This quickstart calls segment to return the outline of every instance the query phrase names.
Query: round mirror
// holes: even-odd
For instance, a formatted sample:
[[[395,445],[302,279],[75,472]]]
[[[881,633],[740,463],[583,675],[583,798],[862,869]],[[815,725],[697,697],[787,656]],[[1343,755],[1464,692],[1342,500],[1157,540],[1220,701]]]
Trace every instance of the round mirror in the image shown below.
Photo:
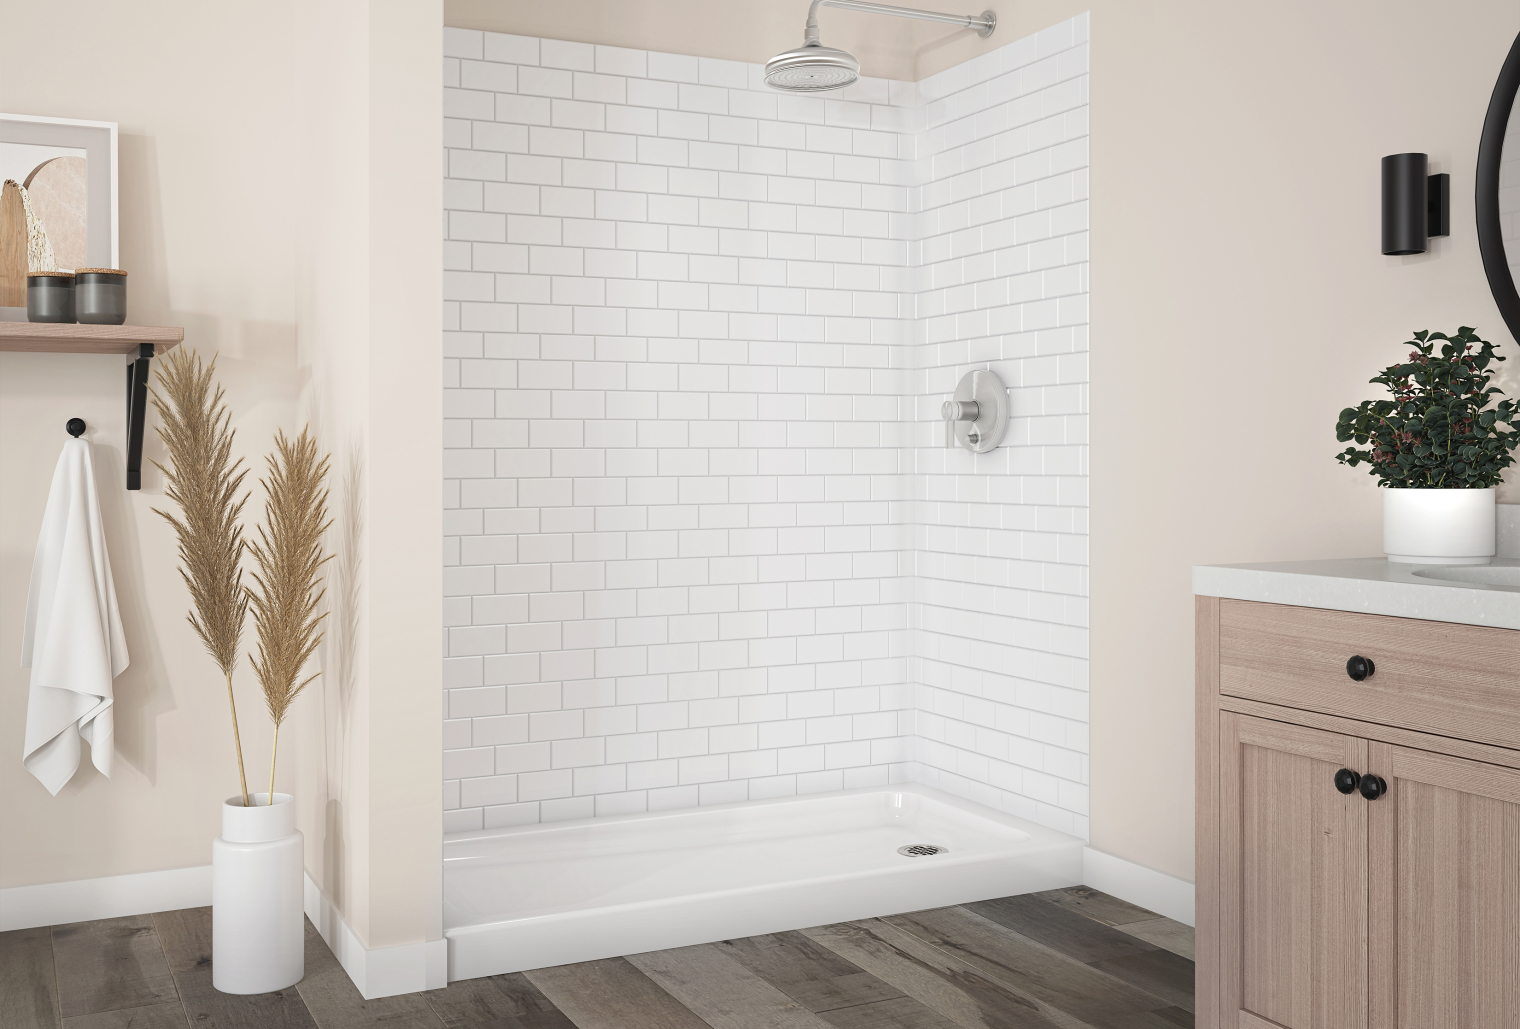
[[[1520,295],[1515,284],[1520,271],[1520,116],[1515,103],[1520,84],[1520,37],[1516,38],[1500,72],[1484,123],[1477,162],[1475,203],[1479,246],[1485,270],[1495,302],[1513,337],[1520,342]]]

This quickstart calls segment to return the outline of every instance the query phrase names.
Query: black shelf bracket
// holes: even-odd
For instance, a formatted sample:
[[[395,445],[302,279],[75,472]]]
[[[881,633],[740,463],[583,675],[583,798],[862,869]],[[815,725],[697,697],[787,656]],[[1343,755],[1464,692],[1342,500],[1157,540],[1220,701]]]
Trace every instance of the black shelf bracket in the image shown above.
[[[146,343],[139,346],[138,356],[127,364],[127,421],[128,433],[126,483],[127,490],[141,490],[141,468],[146,409],[148,402],[147,392],[149,372],[149,363],[155,352],[154,344]]]

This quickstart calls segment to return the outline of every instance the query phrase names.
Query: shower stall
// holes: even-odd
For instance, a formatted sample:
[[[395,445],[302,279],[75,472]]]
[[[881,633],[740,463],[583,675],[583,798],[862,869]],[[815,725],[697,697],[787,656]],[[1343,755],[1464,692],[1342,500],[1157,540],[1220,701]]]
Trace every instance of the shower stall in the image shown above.
[[[1087,16],[1012,41],[917,83],[860,77],[851,55],[818,43],[815,3],[804,46],[763,65],[450,28],[445,53],[445,923],[452,980],[1077,884],[1087,824]],[[997,394],[1008,400],[1000,443],[977,434]],[[823,5],[882,11],[881,4],[823,0]]]

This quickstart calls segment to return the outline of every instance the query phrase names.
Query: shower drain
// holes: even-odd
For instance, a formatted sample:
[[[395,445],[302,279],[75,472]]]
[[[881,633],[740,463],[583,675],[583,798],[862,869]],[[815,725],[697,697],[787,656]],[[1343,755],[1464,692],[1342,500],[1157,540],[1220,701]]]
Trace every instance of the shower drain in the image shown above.
[[[900,847],[897,851],[900,855],[911,857],[928,856],[936,855],[948,852],[948,848],[931,844],[912,844]]]

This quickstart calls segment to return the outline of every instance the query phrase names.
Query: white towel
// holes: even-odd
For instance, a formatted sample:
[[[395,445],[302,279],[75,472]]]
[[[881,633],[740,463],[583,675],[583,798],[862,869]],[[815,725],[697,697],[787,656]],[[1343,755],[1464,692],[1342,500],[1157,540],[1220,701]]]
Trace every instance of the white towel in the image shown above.
[[[112,680],[128,666],[129,657],[118,611],[95,484],[90,444],[80,437],[66,441],[53,478],[34,558],[20,664],[31,669],[23,764],[55,796],[79,768],[81,735],[89,743],[94,766],[109,778],[111,772],[113,747]]]

